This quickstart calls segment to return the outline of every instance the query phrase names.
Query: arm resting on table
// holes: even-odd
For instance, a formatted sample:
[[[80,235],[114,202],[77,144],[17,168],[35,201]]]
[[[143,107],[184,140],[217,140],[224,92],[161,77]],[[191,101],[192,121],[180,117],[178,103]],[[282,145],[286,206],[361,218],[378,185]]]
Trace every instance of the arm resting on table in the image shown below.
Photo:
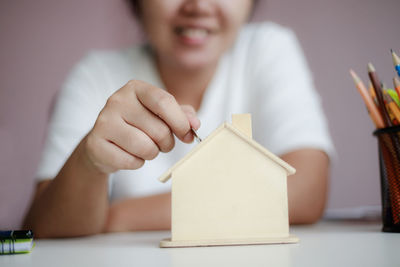
[[[326,154],[322,151],[311,149],[304,149],[284,154],[282,158],[298,170],[296,174],[288,177],[289,213],[289,219],[291,224],[299,224],[314,223],[322,216],[324,209],[326,200],[329,165],[329,160]],[[171,225],[171,196],[169,192],[164,194],[156,195],[140,198],[125,199],[112,204],[109,210],[107,221],[104,232],[136,231],[145,230],[159,230],[170,229]]]
[[[42,181],[37,186],[32,204],[25,218],[24,224],[24,228],[31,229],[35,232],[35,237],[43,238],[60,237],[67,237],[89,235],[99,233],[103,230],[109,208],[108,199],[108,175],[94,170],[89,167],[85,164],[86,160],[79,151],[82,145],[82,142],[72,154],[58,174],[54,179]]]

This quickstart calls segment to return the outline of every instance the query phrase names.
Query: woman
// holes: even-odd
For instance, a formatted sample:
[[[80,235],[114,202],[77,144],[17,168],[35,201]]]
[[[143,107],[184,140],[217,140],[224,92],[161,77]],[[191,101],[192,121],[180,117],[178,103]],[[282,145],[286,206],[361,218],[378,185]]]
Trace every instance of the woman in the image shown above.
[[[68,79],[61,93],[52,118],[43,158],[38,171],[39,181],[34,199],[24,225],[34,230],[38,237],[55,237],[88,235],[102,232],[162,229],[170,228],[170,196],[168,186],[157,182],[157,177],[177,160],[190,150],[193,137],[192,128],[198,130],[201,136],[206,136],[233,113],[251,112],[253,116],[255,139],[297,169],[297,174],[288,180],[290,223],[313,223],[321,217],[325,202],[329,162],[327,153],[333,150],[317,95],[314,91],[309,73],[295,37],[290,31],[272,23],[245,25],[255,2],[250,0],[160,0],[142,1],[132,1],[148,40],[148,44],[116,52],[93,52],[79,63]],[[174,135],[181,141],[175,142]]]

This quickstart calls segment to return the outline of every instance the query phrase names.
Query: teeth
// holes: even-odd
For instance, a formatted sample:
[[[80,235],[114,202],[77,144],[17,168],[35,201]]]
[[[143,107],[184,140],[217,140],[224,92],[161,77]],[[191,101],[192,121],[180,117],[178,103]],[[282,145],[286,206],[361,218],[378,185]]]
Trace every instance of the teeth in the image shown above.
[[[206,37],[208,33],[207,30],[203,29],[195,28],[183,28],[181,32],[181,35],[185,36],[189,38],[197,39],[201,39]]]

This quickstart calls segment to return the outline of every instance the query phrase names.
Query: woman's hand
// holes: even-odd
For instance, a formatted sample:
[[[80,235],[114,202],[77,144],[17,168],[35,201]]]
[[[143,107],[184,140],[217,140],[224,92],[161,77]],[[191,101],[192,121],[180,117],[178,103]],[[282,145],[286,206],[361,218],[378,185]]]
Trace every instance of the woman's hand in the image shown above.
[[[191,106],[180,106],[172,95],[163,90],[141,81],[132,80],[112,95],[99,115],[93,128],[84,139],[84,150],[90,166],[103,173],[111,173],[121,169],[138,169],[144,164],[145,160],[153,160],[160,152],[169,152],[174,146],[174,135],[184,142],[189,143],[193,141],[193,136],[191,128],[198,129],[200,125],[194,110]]]
[[[93,128],[79,144],[75,149],[55,178],[40,183],[38,187],[31,207],[25,219],[25,227],[34,230],[37,237],[65,237],[87,235],[102,232],[107,224],[108,217],[111,212],[108,197],[108,174],[121,169],[136,169],[141,167],[145,160],[150,160],[156,157],[160,151],[165,152],[170,151],[174,145],[174,135],[187,144],[193,140],[191,128],[197,129],[200,125],[192,106],[179,106],[174,97],[165,91],[141,81],[130,81],[110,97],[99,115]],[[163,198],[151,198],[143,201],[156,204],[160,202]]]

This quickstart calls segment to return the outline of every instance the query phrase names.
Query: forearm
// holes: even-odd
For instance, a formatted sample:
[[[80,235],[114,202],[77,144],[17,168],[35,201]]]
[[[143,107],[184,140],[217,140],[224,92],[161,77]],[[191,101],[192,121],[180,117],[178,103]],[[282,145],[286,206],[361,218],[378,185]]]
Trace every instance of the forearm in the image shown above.
[[[140,198],[135,198],[125,199],[112,204],[110,208],[106,225],[104,231],[108,232],[135,231],[146,230],[161,230],[170,229],[171,225],[171,193],[166,193]]]
[[[289,220],[291,224],[296,224],[313,223],[320,219],[323,214],[326,202],[329,170],[329,160],[327,156],[324,152],[312,149],[304,149],[283,155],[282,158],[283,159],[296,168],[296,174],[288,177],[288,194],[289,216]]]
[[[108,209],[108,175],[98,172],[86,167],[85,160],[80,152],[82,142],[74,152],[54,179],[41,184],[41,188],[37,192],[31,207],[25,219],[25,227],[29,228],[34,230],[37,237],[63,237],[87,235],[101,232],[104,226]]]

